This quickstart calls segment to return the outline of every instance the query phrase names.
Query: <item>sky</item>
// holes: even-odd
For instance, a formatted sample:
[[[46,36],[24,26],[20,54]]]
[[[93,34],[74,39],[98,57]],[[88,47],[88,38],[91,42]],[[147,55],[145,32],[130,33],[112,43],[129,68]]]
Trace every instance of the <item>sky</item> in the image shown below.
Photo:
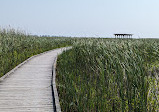
[[[0,27],[3,28],[9,28],[9,27],[25,31],[28,33],[35,35],[46,35],[61,36],[84,37],[114,37],[113,34],[116,33],[129,33],[134,34],[134,37],[141,38],[159,38],[159,0],[0,0]]]

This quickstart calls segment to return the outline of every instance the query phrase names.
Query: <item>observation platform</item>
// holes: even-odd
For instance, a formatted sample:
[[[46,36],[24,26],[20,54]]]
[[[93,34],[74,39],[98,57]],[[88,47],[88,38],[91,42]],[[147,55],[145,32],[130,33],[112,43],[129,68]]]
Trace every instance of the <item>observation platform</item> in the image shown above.
[[[132,38],[133,34],[114,34],[115,38]]]

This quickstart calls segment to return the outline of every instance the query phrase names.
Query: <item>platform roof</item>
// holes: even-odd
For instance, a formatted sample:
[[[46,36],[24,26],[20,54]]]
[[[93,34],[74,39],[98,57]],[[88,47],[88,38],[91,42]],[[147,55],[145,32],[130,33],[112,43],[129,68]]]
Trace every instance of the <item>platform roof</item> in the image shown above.
[[[125,35],[124,36],[128,35],[132,36],[134,34],[113,34],[116,35],[123,35],[121,36]]]

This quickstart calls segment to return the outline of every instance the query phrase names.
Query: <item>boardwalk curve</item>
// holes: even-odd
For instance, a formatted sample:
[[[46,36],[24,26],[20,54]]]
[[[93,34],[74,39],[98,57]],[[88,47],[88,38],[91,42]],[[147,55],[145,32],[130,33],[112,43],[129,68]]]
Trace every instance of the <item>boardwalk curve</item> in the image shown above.
[[[51,112],[56,111],[56,105],[58,106],[57,108],[60,112],[60,108],[59,104],[54,104],[55,101],[55,103],[59,103],[57,93],[55,81],[55,76],[53,79],[52,74],[53,72],[55,75],[55,66],[57,55],[61,53],[65,50],[70,48],[60,48],[54,50],[43,53],[39,55],[34,56],[30,58],[5,75],[4,77],[0,78],[0,112]],[[54,92],[51,90],[56,90],[55,93],[55,98],[54,96]]]

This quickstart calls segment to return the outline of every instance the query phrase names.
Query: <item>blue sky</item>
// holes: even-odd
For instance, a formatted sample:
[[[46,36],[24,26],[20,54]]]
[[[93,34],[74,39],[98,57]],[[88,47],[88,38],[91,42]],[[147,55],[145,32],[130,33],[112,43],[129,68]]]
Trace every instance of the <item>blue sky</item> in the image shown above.
[[[104,37],[113,37],[113,33],[133,33],[135,37],[150,37],[148,38],[155,37],[159,37],[159,0],[0,0],[0,27],[6,28],[10,25],[13,28],[24,30],[32,34],[43,35],[71,36]]]

